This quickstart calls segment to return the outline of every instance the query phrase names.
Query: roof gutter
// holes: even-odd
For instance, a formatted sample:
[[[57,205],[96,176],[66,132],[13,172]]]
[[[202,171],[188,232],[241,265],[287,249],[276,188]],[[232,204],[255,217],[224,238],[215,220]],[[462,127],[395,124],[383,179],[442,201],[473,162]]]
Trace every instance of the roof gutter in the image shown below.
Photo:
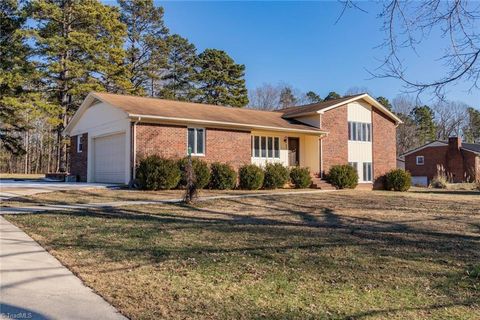
[[[217,121],[205,120],[182,118],[173,117],[157,116],[153,116],[137,114],[129,114],[130,119],[139,119],[137,118],[145,119],[165,121],[179,123],[192,123],[206,125],[218,125],[222,126],[239,128],[250,129],[257,129],[277,131],[283,132],[287,132],[306,133],[318,135],[326,135],[327,131],[317,130],[299,129],[268,126],[255,125],[249,124],[242,124],[238,123]]]

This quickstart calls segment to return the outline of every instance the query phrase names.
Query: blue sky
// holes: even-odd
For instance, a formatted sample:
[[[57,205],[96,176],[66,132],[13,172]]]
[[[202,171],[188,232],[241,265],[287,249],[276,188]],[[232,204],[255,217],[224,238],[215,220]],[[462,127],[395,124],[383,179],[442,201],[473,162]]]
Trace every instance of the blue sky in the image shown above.
[[[157,1],[156,4],[164,7],[166,24],[172,33],[177,33],[193,42],[200,53],[206,48],[215,48],[225,50],[238,63],[245,64],[247,88],[253,88],[265,83],[275,84],[285,82],[302,91],[314,90],[323,97],[330,91],[334,90],[343,95],[350,87],[367,87],[376,96],[382,95],[391,99],[402,91],[402,83],[393,79],[372,79],[366,70],[375,70],[384,53],[378,46],[384,37],[381,27],[381,20],[376,17],[380,9],[380,3],[361,3],[361,7],[368,10],[368,14],[357,10],[349,10],[336,25],[335,22],[341,11],[342,6],[338,1],[326,2],[195,2]],[[440,74],[441,67],[435,59],[441,54],[440,44],[445,43],[438,37],[432,36],[425,47],[419,49],[419,57],[407,55],[410,60],[409,71],[411,76],[420,80],[432,80],[434,76]],[[463,101],[478,108],[480,104],[480,90],[468,94],[469,85],[461,84],[448,88],[447,99]],[[428,96],[422,99],[428,103]]]

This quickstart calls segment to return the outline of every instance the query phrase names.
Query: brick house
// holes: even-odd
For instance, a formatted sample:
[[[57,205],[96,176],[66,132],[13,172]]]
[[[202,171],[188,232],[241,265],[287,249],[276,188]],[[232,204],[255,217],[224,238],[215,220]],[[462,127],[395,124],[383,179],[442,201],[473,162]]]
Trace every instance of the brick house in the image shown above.
[[[412,150],[404,154],[405,164],[405,169],[411,173],[412,177],[412,183],[416,185],[428,185],[433,178],[442,170],[452,182],[468,182],[480,180],[480,144],[462,143],[461,138],[457,137],[452,137],[447,141],[434,141]]]
[[[396,126],[402,121],[366,93],[324,102],[274,111],[264,111],[245,108],[236,108],[106,93],[90,93],[86,98],[66,128],[64,133],[71,138],[70,157],[70,172],[82,181],[95,182],[128,183],[135,175],[134,167],[142,157],[152,154],[173,158],[185,157],[189,148],[195,157],[200,157],[208,162],[226,162],[236,168],[251,163],[262,165],[268,162],[279,162],[287,166],[301,165],[310,169],[312,175],[321,180],[332,165],[349,163],[358,169],[360,182],[369,185],[387,171],[396,167]]]

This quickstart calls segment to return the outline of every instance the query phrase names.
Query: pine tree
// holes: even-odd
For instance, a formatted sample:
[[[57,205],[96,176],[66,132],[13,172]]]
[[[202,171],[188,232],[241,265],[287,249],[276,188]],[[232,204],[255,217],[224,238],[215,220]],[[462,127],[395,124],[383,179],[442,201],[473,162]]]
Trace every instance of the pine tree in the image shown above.
[[[32,67],[27,61],[29,51],[19,30],[23,27],[26,19],[21,14],[16,0],[7,0],[0,3],[0,80],[0,135],[1,147],[11,153],[16,154],[21,154],[25,152],[20,135],[26,128],[26,124],[21,117],[18,111],[19,106],[24,105],[23,97],[28,76],[33,72]]]
[[[416,134],[419,139],[419,143],[422,145],[428,142],[435,140],[436,134],[436,129],[434,119],[434,112],[429,106],[425,105],[423,106],[416,106],[412,111],[412,117],[416,125]]]
[[[74,112],[87,93],[94,90],[101,91],[107,90],[116,91],[123,91],[128,90],[129,81],[125,79],[125,69],[122,63],[124,58],[123,41],[125,34],[125,26],[119,19],[119,14],[116,8],[103,4],[97,0],[34,0],[31,5],[31,16],[35,21],[34,37],[41,71],[49,89],[51,102],[55,104],[61,108],[60,123],[57,128],[57,153],[58,163],[57,170],[62,171],[66,170],[66,142],[62,137],[62,132],[69,118]]]
[[[327,101],[341,98],[341,95],[333,91],[332,92],[328,92],[330,93],[325,97],[324,101]]]
[[[195,74],[196,48],[193,44],[189,43],[187,39],[175,34],[168,37],[167,42],[168,53],[167,58],[167,65],[161,78],[162,87],[159,91],[158,96],[167,99],[186,101],[191,101],[195,96],[193,83]]]
[[[285,108],[293,106],[296,104],[297,100],[293,93],[293,90],[288,86],[287,86],[283,88],[282,89],[280,93],[280,97],[279,101],[280,105],[281,108]]]
[[[198,88],[196,100],[200,102],[205,103],[237,107],[242,107],[248,104],[248,96],[244,78],[245,66],[240,64],[236,64],[232,58],[224,51],[213,49],[207,49],[199,55],[196,63],[197,71],[195,78]]]
[[[388,99],[382,96],[378,97],[375,99],[386,108],[391,111],[392,110],[392,106]]]
[[[137,93],[141,93],[145,91],[149,92],[151,96],[155,95],[154,88],[155,81],[159,79],[159,70],[165,66],[167,49],[166,38],[168,34],[168,29],[164,26],[163,16],[164,12],[162,7],[155,7],[152,0],[118,0],[121,10],[121,19],[127,27],[127,40],[126,44],[127,56],[127,63],[130,73],[130,79]]]
[[[467,107],[468,120],[467,124],[463,131],[464,131],[464,134],[466,142],[473,143],[480,143],[480,111],[477,110],[471,107],[469,107],[468,109]]]
[[[322,102],[323,100],[318,94],[312,91],[308,91],[305,95],[308,102],[309,103],[315,103]]]

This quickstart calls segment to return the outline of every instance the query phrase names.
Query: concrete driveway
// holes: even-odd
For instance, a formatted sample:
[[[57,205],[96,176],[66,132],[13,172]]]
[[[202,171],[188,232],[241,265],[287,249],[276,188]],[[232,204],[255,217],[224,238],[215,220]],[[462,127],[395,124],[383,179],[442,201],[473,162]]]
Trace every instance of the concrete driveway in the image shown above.
[[[41,193],[48,192],[66,190],[74,190],[98,188],[109,188],[116,187],[118,185],[97,183],[83,183],[61,182],[40,181],[32,180],[26,180],[22,181],[14,180],[0,180],[0,200],[4,200],[9,198],[25,196]]]

